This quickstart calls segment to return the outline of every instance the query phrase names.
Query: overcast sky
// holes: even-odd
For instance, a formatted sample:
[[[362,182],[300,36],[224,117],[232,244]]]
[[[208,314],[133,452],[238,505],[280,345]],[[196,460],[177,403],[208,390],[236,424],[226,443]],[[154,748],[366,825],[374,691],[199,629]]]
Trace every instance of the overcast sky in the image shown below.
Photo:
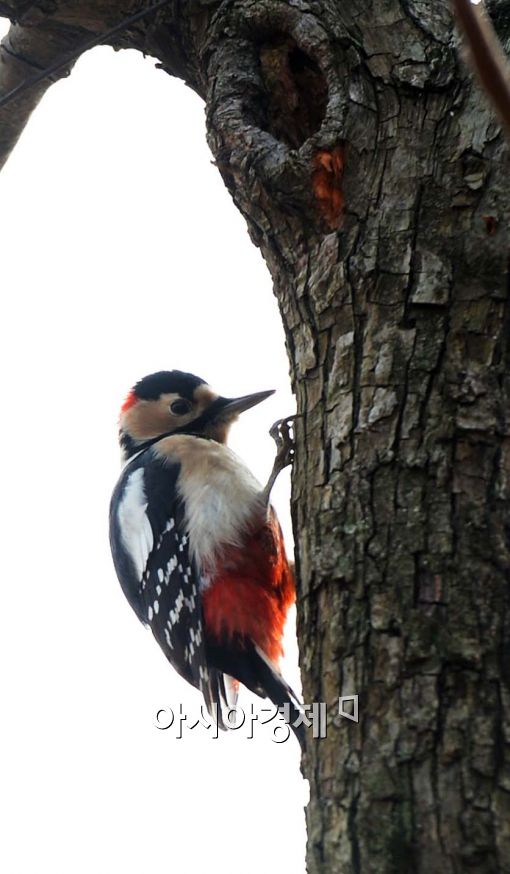
[[[267,428],[293,410],[282,329],[267,270],[211,161],[205,142],[203,105],[193,93],[135,53],[96,49],[80,61],[69,79],[54,85],[35,114],[0,178],[2,429],[3,602],[0,642],[4,679],[2,786],[8,810],[0,856],[8,874],[166,871],[178,874],[195,871],[304,873],[304,785],[299,772],[299,750],[294,738],[278,746],[257,724],[253,741],[239,732],[213,741],[203,727],[185,731],[182,741],[153,727],[157,709],[182,704],[185,711],[197,715],[201,698],[175,674],[125,601],[111,565],[107,533],[108,501],[119,470],[116,423],[120,403],[134,381],[153,370],[179,368],[197,373],[227,396],[274,388],[278,394],[246,415],[236,428],[231,444],[262,481],[267,478],[275,451]],[[288,537],[289,477],[284,474],[273,496]],[[291,631],[283,673],[298,686],[297,653]]]

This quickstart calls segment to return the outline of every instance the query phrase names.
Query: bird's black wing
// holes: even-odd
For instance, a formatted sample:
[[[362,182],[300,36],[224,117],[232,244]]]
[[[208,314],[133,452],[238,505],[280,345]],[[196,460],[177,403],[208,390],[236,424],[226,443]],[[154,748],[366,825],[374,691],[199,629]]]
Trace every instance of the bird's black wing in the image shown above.
[[[221,706],[224,686],[221,672],[207,664],[204,636],[199,573],[190,553],[189,536],[185,522],[184,507],[177,490],[180,465],[162,459],[148,449],[126,466],[114,491],[110,511],[110,537],[114,562],[121,585],[128,600],[142,622],[148,625],[166,657],[181,676],[202,692],[209,711],[221,723]]]

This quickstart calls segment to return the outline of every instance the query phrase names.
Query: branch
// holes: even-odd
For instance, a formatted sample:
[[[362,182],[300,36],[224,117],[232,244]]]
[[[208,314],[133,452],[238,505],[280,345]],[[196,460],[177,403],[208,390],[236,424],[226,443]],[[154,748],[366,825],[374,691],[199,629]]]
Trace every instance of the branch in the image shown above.
[[[8,33],[0,44],[0,98],[16,88],[33,75],[51,64],[78,44],[83,35],[75,30],[40,27],[23,27],[19,25],[12,25]],[[51,84],[70,73],[74,61],[67,64],[56,74],[39,82],[26,90],[6,105],[0,108],[0,169],[3,167],[20,136],[30,116]]]
[[[481,6],[475,5],[469,0],[452,0],[458,24],[464,35],[466,40],[472,65],[482,86],[486,92],[507,132],[507,136],[510,137],[510,65],[489,19]]]
[[[28,21],[24,16],[20,24],[12,26],[7,36],[0,44],[0,171],[16,143],[32,112],[49,86],[53,82],[69,74],[75,62],[82,54],[98,44],[110,42],[128,28],[168,6],[174,0],[154,0],[154,2],[128,16],[122,15],[119,9],[117,22],[107,29],[105,24],[96,32],[98,22],[97,13],[93,18],[94,24],[92,29],[84,9],[82,21],[84,26],[77,28],[71,24],[42,18],[37,10]],[[33,4],[25,3],[26,9]]]

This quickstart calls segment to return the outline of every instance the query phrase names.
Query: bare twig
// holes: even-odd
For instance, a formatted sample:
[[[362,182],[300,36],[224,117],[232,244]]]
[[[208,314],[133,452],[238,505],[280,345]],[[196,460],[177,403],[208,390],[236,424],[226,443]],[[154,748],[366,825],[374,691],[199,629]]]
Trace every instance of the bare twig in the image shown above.
[[[459,26],[464,35],[467,44],[472,65],[481,83],[507,132],[507,136],[510,137],[510,65],[489,19],[485,13],[482,5],[475,5],[469,0],[453,0],[453,5]]]

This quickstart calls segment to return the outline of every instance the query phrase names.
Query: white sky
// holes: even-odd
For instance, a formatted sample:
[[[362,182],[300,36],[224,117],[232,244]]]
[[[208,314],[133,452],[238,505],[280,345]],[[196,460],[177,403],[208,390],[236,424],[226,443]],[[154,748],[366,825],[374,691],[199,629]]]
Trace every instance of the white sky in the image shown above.
[[[231,444],[263,481],[271,468],[274,447],[266,432],[274,420],[294,410],[281,326],[267,270],[211,161],[205,142],[203,106],[193,93],[135,53],[100,48],[81,59],[71,77],[50,89],[0,177],[2,433],[3,601],[0,642],[3,669],[2,784],[5,807],[0,865],[9,874],[155,871],[193,874],[206,867],[210,874],[303,873],[305,785],[300,777],[298,743],[273,744],[269,731],[255,727],[255,740],[232,734],[214,741],[199,727],[180,740],[153,727],[156,710],[179,703],[196,715],[201,698],[175,674],[125,601],[111,565],[107,535],[108,501],[119,470],[115,420],[123,397],[137,378],[158,369],[180,368],[202,375],[220,392],[231,396],[276,387],[277,394],[239,422]],[[289,477],[284,475],[273,496],[288,535]],[[283,673],[298,686],[297,655],[291,635]]]

